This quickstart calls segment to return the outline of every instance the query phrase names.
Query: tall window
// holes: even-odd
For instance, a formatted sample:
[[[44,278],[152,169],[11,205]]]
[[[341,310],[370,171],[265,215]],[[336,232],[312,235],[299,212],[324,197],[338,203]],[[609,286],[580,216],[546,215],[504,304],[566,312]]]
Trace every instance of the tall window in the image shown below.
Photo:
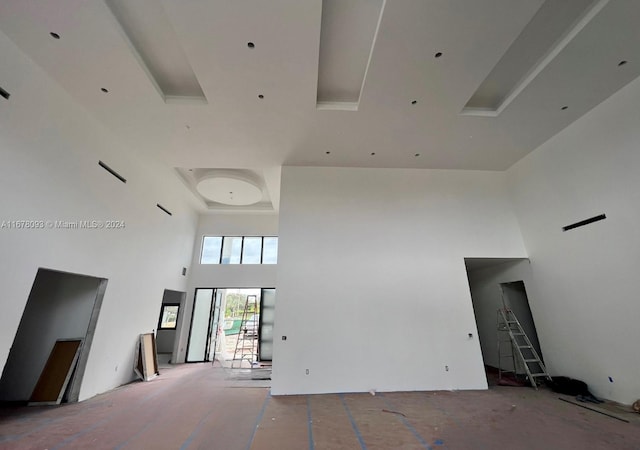
[[[204,236],[201,255],[201,264],[277,264],[277,259],[278,237],[272,236]]]

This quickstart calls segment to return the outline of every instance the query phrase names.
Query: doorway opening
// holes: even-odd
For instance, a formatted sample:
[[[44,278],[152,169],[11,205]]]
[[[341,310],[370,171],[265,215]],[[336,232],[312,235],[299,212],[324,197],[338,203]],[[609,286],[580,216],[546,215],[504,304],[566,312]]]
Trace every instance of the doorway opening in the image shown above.
[[[510,309],[514,313],[528,338],[542,361],[545,362],[542,354],[538,337],[525,286],[524,281],[519,280],[517,281],[500,283],[503,295],[502,297],[504,308]],[[524,369],[520,368],[520,373],[524,373]]]
[[[509,358],[501,358],[498,349],[498,341],[506,338],[498,330],[498,310],[505,307],[511,309],[521,324],[523,329],[542,360],[542,355],[532,312],[530,307],[525,284],[526,280],[530,279],[530,264],[528,259],[518,258],[465,258],[468,280],[481,350],[489,385],[494,385],[498,383],[498,375],[499,369],[514,372],[514,362]],[[515,372],[520,375],[525,374],[524,367],[516,363]]]
[[[182,292],[165,289],[163,296],[157,330],[156,337],[157,355],[159,364],[170,364],[177,360],[178,346],[177,338],[178,332],[182,326],[182,319],[186,293]]]
[[[219,361],[223,367],[234,368],[253,368],[270,366],[272,361],[273,343],[273,326],[275,311],[275,288],[197,288],[195,292],[194,303],[187,349],[186,362],[198,362]]]
[[[37,273],[0,380],[0,400],[21,402],[29,401],[41,375],[50,366],[48,362],[58,354],[55,350],[60,342],[80,341],[77,357],[69,367],[63,368],[67,371],[67,381],[61,386],[61,402],[78,402],[80,390],[107,283],[107,279],[40,268]]]

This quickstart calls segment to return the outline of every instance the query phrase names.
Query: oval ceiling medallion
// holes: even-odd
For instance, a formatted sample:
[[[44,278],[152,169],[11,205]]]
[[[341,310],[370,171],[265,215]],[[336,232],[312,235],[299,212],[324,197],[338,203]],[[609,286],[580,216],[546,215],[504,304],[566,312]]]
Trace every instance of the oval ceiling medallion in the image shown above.
[[[228,205],[239,206],[253,205],[261,200],[263,196],[262,191],[257,185],[250,181],[244,179],[221,176],[214,176],[200,180],[197,184],[197,189],[200,194],[209,200]]]

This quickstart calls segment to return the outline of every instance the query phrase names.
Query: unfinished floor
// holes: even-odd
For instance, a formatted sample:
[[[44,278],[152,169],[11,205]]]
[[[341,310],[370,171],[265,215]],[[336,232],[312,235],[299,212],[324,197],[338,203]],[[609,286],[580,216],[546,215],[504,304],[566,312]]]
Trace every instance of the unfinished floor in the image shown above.
[[[370,394],[338,394],[272,397],[266,387],[258,387],[249,380],[229,379],[228,370],[206,364],[190,364],[162,370],[160,376],[149,382],[136,382],[80,403],[51,407],[27,407],[5,406],[0,409],[0,449],[240,449],[447,449],[640,449],[640,415],[619,411],[614,413],[631,422],[626,423],[558,400],[558,395],[546,390],[495,386],[486,391],[385,393]]]

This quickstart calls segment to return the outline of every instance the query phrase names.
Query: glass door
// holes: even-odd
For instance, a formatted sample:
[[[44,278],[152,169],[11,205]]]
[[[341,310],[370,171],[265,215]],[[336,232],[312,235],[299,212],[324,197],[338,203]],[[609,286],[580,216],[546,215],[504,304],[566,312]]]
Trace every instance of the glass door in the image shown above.
[[[216,322],[219,315],[219,296],[214,296],[217,289],[209,288],[198,288],[195,292],[194,305],[191,320],[191,326],[189,336],[187,351],[186,362],[201,362],[208,361],[210,356],[211,339],[213,330],[217,334],[217,321],[214,328],[214,319]]]
[[[259,333],[259,349],[258,353],[260,361],[272,361],[273,347],[273,330],[275,311],[275,289],[261,289],[261,296],[260,318]]]

